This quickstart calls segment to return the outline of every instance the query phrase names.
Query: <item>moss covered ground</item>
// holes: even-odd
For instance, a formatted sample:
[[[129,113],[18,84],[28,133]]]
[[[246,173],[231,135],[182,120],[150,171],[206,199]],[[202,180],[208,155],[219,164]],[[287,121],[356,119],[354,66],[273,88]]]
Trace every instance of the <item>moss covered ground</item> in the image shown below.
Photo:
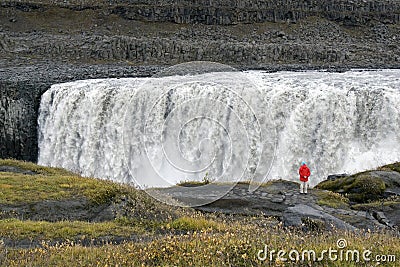
[[[400,182],[395,179],[384,179],[374,174],[375,171],[392,172],[400,173],[400,162],[387,165],[378,168],[377,170],[367,171],[336,179],[337,180],[326,180],[317,185],[316,188],[321,190],[325,190],[324,196],[320,200],[320,204],[327,205],[337,208],[337,206],[348,207],[350,201],[352,209],[361,210],[381,210],[385,207],[393,207],[395,208],[400,205],[400,197],[393,195],[387,195],[386,190],[392,190],[400,185]]]

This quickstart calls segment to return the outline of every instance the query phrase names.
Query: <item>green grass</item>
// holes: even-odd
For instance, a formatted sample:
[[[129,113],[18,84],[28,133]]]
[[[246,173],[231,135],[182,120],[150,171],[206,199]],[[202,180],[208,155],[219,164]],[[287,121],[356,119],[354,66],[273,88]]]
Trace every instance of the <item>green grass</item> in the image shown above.
[[[177,184],[177,186],[190,187],[194,187],[206,185],[211,183],[214,182],[214,179],[211,179],[209,176],[208,171],[203,178],[202,181],[183,181]]]
[[[220,230],[226,229],[226,225],[222,223],[212,220],[200,217],[191,217],[185,216],[175,220],[168,224],[167,223],[167,228],[170,228],[178,230],[190,231],[211,230],[215,230],[222,231]]]
[[[349,209],[349,199],[338,193],[333,192],[324,190],[325,191],[319,190],[321,191],[315,191],[316,194],[318,198],[317,202],[319,205],[326,206],[334,208],[347,209]]]
[[[400,162],[395,163],[391,164],[390,164],[383,166],[379,168],[378,169],[378,170],[387,171],[395,171],[400,173]]]
[[[32,221],[28,220],[24,221],[16,219],[6,219],[4,220],[0,220],[0,236],[3,238],[9,238],[14,240],[23,239],[41,239],[45,240],[54,239],[72,240],[78,237],[83,238],[88,238],[90,239],[105,236],[115,236],[128,237],[134,234],[144,234],[146,231],[141,225],[124,225],[117,221],[111,221],[94,223],[79,221],[62,221],[58,222]]]
[[[26,175],[18,173],[6,172],[0,172],[0,205],[11,206],[18,206],[23,205],[28,206],[32,203],[37,203],[45,201],[54,200],[62,202],[63,200],[80,199],[86,200],[89,206],[94,207],[101,205],[111,205],[116,203],[117,207],[121,203],[126,206],[126,211],[129,217],[139,220],[153,219],[157,221],[163,221],[175,218],[192,213],[191,209],[178,208],[166,205],[155,200],[145,192],[134,188],[131,186],[94,178],[86,178],[61,169],[44,167],[29,163],[12,160],[0,160],[0,165],[7,165],[35,171],[41,174],[33,175]],[[123,213],[116,217],[126,216]]]
[[[375,201],[368,203],[364,203],[352,205],[352,208],[358,210],[362,210],[379,209],[383,207],[388,207],[399,208],[400,206],[400,199],[390,200],[382,199],[384,200],[379,201]]]
[[[85,197],[90,201],[96,203],[103,203],[108,201],[113,198],[116,194],[122,190],[120,186],[107,181],[102,181],[98,179],[86,178],[81,177],[55,173],[48,175],[41,174],[37,175],[28,175],[4,172],[0,172],[0,203],[7,204],[29,203],[47,200],[59,200],[74,197]]]
[[[210,184],[205,182],[199,181],[183,181],[181,182],[180,182],[176,184],[177,186],[188,187],[196,187],[205,185]]]
[[[63,169],[40,166],[32,163],[13,160],[0,160],[0,165],[14,166],[20,168],[37,172],[37,175],[27,175],[18,173],[6,172],[0,172],[0,204],[10,204],[31,203],[48,200],[60,200],[74,198],[85,198],[94,204],[101,204],[110,202],[117,196],[129,196],[134,199],[139,199],[142,203],[150,205],[156,205],[155,201],[145,193],[130,186],[100,179],[83,177]]]
[[[91,178],[84,178],[73,173],[63,169],[40,166],[33,163],[10,160],[0,160],[0,165],[13,166],[19,168],[36,172],[39,175],[28,175],[16,173],[4,172],[0,172],[0,203],[5,204],[29,203],[47,200],[60,200],[72,197],[85,197],[90,201],[98,204],[110,201],[117,193],[124,190],[123,186],[107,181]]]
[[[223,223],[198,214],[193,217],[184,216],[171,221],[163,222],[159,222],[152,220],[142,220],[123,217],[116,218],[115,220],[102,222],[68,221],[51,222],[41,221],[21,220],[14,218],[0,220],[0,237],[15,240],[27,239],[32,240],[49,240],[53,239],[70,240],[86,238],[87,239],[92,239],[107,236],[128,237],[132,235],[150,235],[163,230],[201,231],[205,230],[210,231],[219,231],[226,230],[227,226]]]
[[[41,166],[31,162],[21,161],[10,159],[0,159],[0,165],[9,166],[20,168],[25,170],[29,170],[44,175],[49,175],[70,176],[76,176],[76,174],[74,173],[61,168],[57,168],[51,167]]]

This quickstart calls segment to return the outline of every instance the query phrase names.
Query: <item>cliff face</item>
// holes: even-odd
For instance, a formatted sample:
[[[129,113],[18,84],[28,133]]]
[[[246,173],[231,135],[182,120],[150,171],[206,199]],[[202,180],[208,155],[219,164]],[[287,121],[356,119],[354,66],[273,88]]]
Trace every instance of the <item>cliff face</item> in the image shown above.
[[[341,21],[345,24],[350,25],[359,25],[374,20],[390,23],[395,23],[399,22],[399,14],[392,11],[398,11],[400,5],[398,1],[365,1],[361,0],[355,1],[309,0],[293,0],[277,1],[265,0],[251,1],[253,0],[219,1],[202,0],[198,1],[174,1],[171,6],[160,0],[155,7],[152,1],[127,1],[134,6],[119,6],[112,11],[128,19],[145,19],[151,21],[169,21],[177,23],[200,23],[222,25],[229,25],[239,23],[252,23],[297,21],[312,16],[319,16],[336,21]],[[123,1],[114,1],[116,5]]]
[[[122,61],[132,64],[163,64],[168,65],[195,60],[203,60],[216,61],[227,64],[261,68],[279,64],[303,64],[311,66],[380,67],[395,67],[400,65],[400,49],[398,45],[400,38],[400,2],[371,0],[341,1],[321,0],[323,1],[301,0],[271,1],[252,0],[232,1],[223,0],[171,1],[130,0],[100,1],[46,1],[32,0],[30,1],[2,1],[0,8],[0,63],[14,66],[13,61],[28,63],[39,60],[52,60],[76,63],[100,63]]]
[[[29,11],[48,8],[50,6],[57,6],[76,10],[95,9],[117,14],[126,19],[143,20],[155,22],[194,23],[201,23],[219,25],[230,25],[238,23],[250,23],[298,21],[311,16],[318,16],[350,25],[359,25],[374,20],[386,23],[397,23],[400,19],[399,9],[400,3],[395,0],[355,0],[351,1],[345,0],[215,0],[177,0],[173,1],[157,0],[122,0],[104,1],[83,0],[59,1],[49,0],[45,1],[32,0],[30,1],[4,1],[3,5],[17,8],[24,11]]]
[[[400,67],[400,2],[396,0],[251,0],[177,0],[173,1],[149,0],[72,0],[66,1],[40,0],[10,1],[2,0],[0,5],[0,156],[35,161],[37,156],[36,124],[37,114],[41,94],[52,84],[72,80],[102,77],[120,77],[151,74],[154,69],[141,66],[169,65],[196,60],[215,61],[243,68],[259,68],[276,70],[291,68],[299,69],[320,68],[367,68]]]
[[[0,147],[0,157],[5,158],[12,157],[27,160],[36,161],[37,148],[37,129],[36,125],[37,117],[37,113],[40,94],[49,86],[42,83],[33,83],[28,81],[24,82],[20,81],[15,82],[7,81],[0,81],[0,134],[1,138]]]
[[[158,69],[154,67],[138,68],[134,67],[96,66],[82,66],[78,67],[70,65],[55,65],[50,63],[45,65],[37,65],[29,67],[19,68],[3,68],[0,73],[0,158],[14,158],[36,162],[38,153],[37,141],[37,119],[41,96],[52,84],[74,80],[96,78],[137,76],[150,75]]]
[[[52,60],[79,63],[85,62],[96,63],[123,61],[133,64],[162,64],[169,65],[192,60],[204,60],[217,61],[228,64],[255,67],[262,67],[279,64],[304,64],[316,66],[344,65],[350,67],[395,67],[399,65],[400,57],[398,42],[400,38],[400,2],[396,0],[287,0],[283,1],[259,0],[177,0],[173,1],[127,0],[104,1],[84,0],[57,1],[49,0],[31,0],[29,1],[2,1],[0,7],[0,50],[4,64],[14,65],[12,61],[28,63],[37,60]]]

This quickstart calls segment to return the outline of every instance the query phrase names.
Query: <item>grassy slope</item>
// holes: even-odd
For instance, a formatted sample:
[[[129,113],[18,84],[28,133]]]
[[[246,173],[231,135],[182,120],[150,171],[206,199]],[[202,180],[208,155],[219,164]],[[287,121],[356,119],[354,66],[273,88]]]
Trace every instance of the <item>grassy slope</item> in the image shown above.
[[[37,175],[28,175],[20,173],[0,172],[0,207],[11,207],[30,204],[55,200],[59,203],[73,199],[83,199],[87,201],[89,209],[100,205],[111,205],[113,201],[119,198],[131,199],[136,205],[132,208],[132,214],[127,214],[127,217],[117,215],[114,220],[94,223],[76,221],[74,222],[64,221],[54,222],[32,221],[23,216],[0,210],[0,231],[0,235],[5,238],[16,239],[51,239],[55,238],[68,239],[73,239],[77,237],[94,238],[113,235],[127,237],[134,234],[147,234],[161,228],[170,221],[194,212],[188,210],[176,209],[155,201],[145,193],[128,186],[93,178],[84,178],[62,169],[43,167],[32,163],[9,160],[0,160],[0,166],[13,166],[24,170],[35,171]]]
[[[260,217],[237,217],[208,215],[200,214],[188,209],[178,209],[164,205],[155,201],[142,192],[126,186],[100,180],[80,177],[64,170],[42,167],[29,163],[7,160],[0,160],[0,165],[9,165],[37,172],[37,176],[12,173],[0,173],[0,204],[5,205],[56,199],[61,200],[73,197],[85,197],[94,205],[109,202],[121,195],[129,196],[142,204],[139,213],[166,213],[170,215],[152,220],[126,216],[103,222],[64,221],[54,222],[24,220],[20,218],[7,218],[0,220],[0,239],[9,240],[29,239],[43,241],[40,246],[29,248],[15,248],[5,247],[0,240],[0,265],[7,266],[142,266],[283,266],[281,261],[265,262],[257,260],[257,252],[266,245],[271,249],[299,250],[313,249],[319,252],[330,247],[336,248],[336,242],[340,237],[347,240],[349,249],[370,249],[376,254],[393,254],[400,260],[400,239],[392,233],[347,233],[339,231],[327,232],[303,232],[292,229],[287,229],[273,219]],[[109,244],[93,246],[83,246],[79,239],[95,239],[103,236],[138,237],[148,241],[130,241],[120,244]],[[344,266],[341,261],[330,262],[325,260],[314,264],[316,266]],[[323,194],[322,200],[336,199],[342,204],[340,197],[334,194]],[[360,266],[356,263],[346,262],[346,266]],[[291,266],[298,266],[301,262],[295,262]]]

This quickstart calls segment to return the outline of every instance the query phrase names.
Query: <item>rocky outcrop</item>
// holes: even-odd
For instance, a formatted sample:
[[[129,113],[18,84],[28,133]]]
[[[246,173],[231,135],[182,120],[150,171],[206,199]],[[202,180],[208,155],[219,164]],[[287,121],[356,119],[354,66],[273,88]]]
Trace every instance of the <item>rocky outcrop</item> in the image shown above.
[[[27,170],[19,167],[13,166],[0,165],[0,172],[5,172],[18,173],[26,175],[34,175],[39,174],[36,172],[31,170]]]
[[[335,179],[329,179],[320,183],[316,187],[320,189],[328,190],[345,195],[352,201],[356,203],[365,203],[369,201],[375,201],[395,197],[393,198],[400,197],[400,174],[398,171],[388,170],[383,166],[383,170],[370,171],[352,175],[339,177]]]
[[[349,231],[353,231],[357,228],[325,212],[323,208],[318,206],[318,209],[312,207],[308,205],[302,204],[298,204],[288,208],[283,215],[283,221],[285,226],[300,226],[305,225],[311,221],[309,220],[317,220],[322,223],[323,226],[328,227],[334,227],[337,229],[341,229]]]
[[[400,163],[395,163],[380,167],[376,170],[363,172],[349,176],[338,177],[335,179],[329,179],[320,183],[315,188],[329,190],[341,194],[349,199],[353,203],[350,203],[353,210],[359,214],[365,214],[365,216],[372,217],[381,224],[391,228],[400,226]],[[342,216],[356,218],[354,213],[350,214],[342,213]],[[359,221],[352,221],[357,224],[363,223]],[[340,212],[336,211],[335,212],[340,214]]]
[[[374,214],[368,211],[353,209],[348,206],[344,208],[325,206],[321,200],[326,192],[316,189],[311,189],[308,195],[300,195],[297,183],[281,180],[271,182],[264,186],[259,187],[257,190],[250,192],[248,184],[238,184],[231,189],[232,185],[207,185],[207,190],[201,187],[189,191],[184,190],[180,187],[174,187],[161,189],[161,192],[171,197],[184,204],[193,205],[200,201],[209,198],[211,203],[201,206],[195,208],[206,212],[218,212],[227,214],[254,215],[260,215],[269,216],[277,218],[287,227],[299,227],[305,230],[341,229],[349,231],[353,231],[359,229],[386,229],[399,226],[396,217],[399,212],[394,212],[386,217],[383,212]],[[214,201],[215,196],[219,192],[229,192],[219,199]]]

